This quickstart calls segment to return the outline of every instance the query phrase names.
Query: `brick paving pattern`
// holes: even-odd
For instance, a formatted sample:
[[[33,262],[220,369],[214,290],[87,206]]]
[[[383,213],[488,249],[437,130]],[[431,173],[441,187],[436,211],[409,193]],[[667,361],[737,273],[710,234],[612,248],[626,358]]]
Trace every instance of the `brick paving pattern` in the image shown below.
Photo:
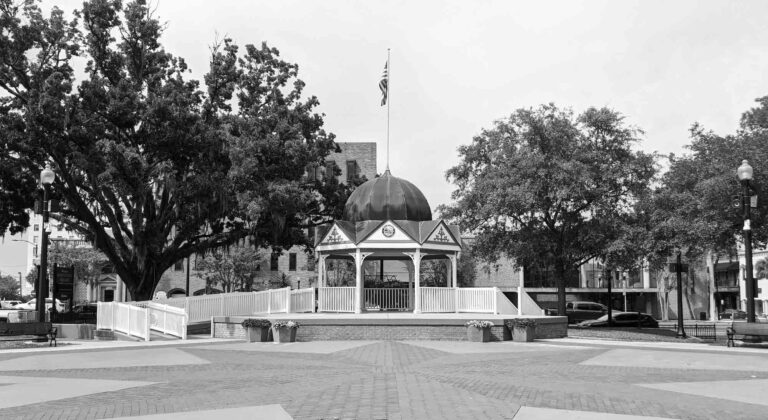
[[[768,379],[765,368],[753,371],[617,366],[581,364],[612,349],[598,346],[580,348],[552,345],[538,347],[493,342],[486,346],[508,346],[509,350],[484,353],[451,351],[452,342],[424,345],[414,342],[382,341],[327,353],[313,353],[270,351],[240,351],[214,347],[177,346],[173,348],[210,363],[112,368],[0,371],[3,377],[39,377],[152,382],[147,385],[15,407],[0,409],[0,419],[90,419],[278,404],[297,419],[512,419],[522,406],[687,419],[766,419],[766,406],[649,388],[637,384]],[[131,350],[89,351],[93,358],[130,357]],[[37,355],[33,353],[0,354],[0,362]],[[684,352],[689,358],[712,357],[708,352]],[[14,385],[0,381],[0,388]],[[729,353],[717,357],[739,357]],[[637,349],[643,352],[658,351],[651,349]],[[768,353],[756,357],[768,359]]]

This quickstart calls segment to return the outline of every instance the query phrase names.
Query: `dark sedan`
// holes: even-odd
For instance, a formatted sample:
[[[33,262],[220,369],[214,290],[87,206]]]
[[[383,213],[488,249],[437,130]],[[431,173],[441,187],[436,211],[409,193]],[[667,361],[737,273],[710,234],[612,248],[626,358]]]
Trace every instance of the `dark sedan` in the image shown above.
[[[727,309],[720,313],[719,314],[719,318],[722,319],[746,319],[747,315],[745,311],[740,310],[736,309]]]
[[[632,312],[615,312],[613,315],[613,327],[636,327],[638,326],[650,328],[658,328],[658,322],[650,315],[644,313]],[[579,327],[608,327],[608,315],[606,314],[594,320],[587,320],[576,325]]]

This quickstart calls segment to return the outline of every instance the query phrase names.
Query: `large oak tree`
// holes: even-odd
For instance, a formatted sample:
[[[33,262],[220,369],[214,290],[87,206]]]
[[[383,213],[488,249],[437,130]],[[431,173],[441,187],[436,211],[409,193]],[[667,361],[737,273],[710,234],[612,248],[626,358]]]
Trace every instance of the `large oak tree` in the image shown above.
[[[454,204],[440,208],[444,215],[459,222],[463,229],[476,234],[474,255],[491,261],[503,255],[515,260],[519,266],[537,266],[552,269],[558,290],[558,309],[564,315],[566,275],[591,258],[606,255],[608,248],[616,244],[625,219],[632,214],[635,199],[645,191],[656,171],[652,155],[632,150],[640,131],[625,124],[621,115],[612,110],[591,108],[577,116],[570,110],[562,110],[550,104],[533,109],[520,109],[475,136],[471,144],[459,147],[460,163],[447,172],[447,178],[459,187],[453,193]]]
[[[159,40],[164,28],[144,1],[87,0],[71,20],[56,8],[46,17],[33,0],[0,0],[0,112],[0,231],[25,229],[38,175],[47,163],[58,174],[51,193],[65,205],[55,217],[88,239],[109,259],[135,299],[149,299],[164,270],[188,255],[247,240],[251,245],[285,247],[308,242],[301,228],[324,222],[340,211],[349,189],[332,179],[325,183],[303,178],[307,165],[324,165],[324,158],[337,148],[333,135],[322,130],[323,118],[312,110],[319,104],[315,97],[302,98],[304,84],[297,78],[299,66],[283,61],[274,47],[247,45],[243,53],[229,38],[213,44],[204,90],[198,81],[190,79],[186,61],[167,52]],[[76,63],[83,63],[84,69],[75,71]]]

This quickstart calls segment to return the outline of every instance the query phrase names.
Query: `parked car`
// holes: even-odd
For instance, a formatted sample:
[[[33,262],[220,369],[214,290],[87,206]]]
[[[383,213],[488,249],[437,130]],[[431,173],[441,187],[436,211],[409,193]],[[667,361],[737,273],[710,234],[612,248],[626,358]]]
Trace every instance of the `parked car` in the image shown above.
[[[736,309],[727,309],[720,313],[719,314],[719,318],[722,319],[746,319],[747,315],[745,311],[740,310]]]
[[[614,327],[635,327],[639,324],[641,327],[652,328],[658,328],[658,322],[649,314],[634,312],[614,312],[612,315]],[[594,320],[589,320],[581,322],[576,325],[579,327],[608,327],[608,315],[606,314]]]
[[[36,310],[36,298],[34,298],[29,301],[25,303],[19,304],[14,307],[14,309],[32,310]],[[56,302],[56,307],[57,311],[61,312],[65,311],[66,307],[61,301],[57,299]],[[46,298],[46,310],[48,310],[52,307],[53,303],[52,298]]]
[[[1,301],[0,302],[0,309],[15,309],[16,305],[20,304],[23,302],[19,300],[3,300]]]
[[[608,309],[605,305],[596,302],[580,301],[566,302],[566,314],[569,324],[577,323],[582,321],[596,319],[607,313]],[[558,309],[545,309],[545,315],[558,315]]]

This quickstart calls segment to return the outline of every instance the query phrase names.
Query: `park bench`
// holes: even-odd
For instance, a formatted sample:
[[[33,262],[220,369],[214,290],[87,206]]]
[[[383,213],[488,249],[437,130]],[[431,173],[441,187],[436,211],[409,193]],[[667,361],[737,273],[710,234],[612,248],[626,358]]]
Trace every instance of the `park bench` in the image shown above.
[[[27,322],[25,323],[0,323],[0,341],[22,341],[42,339],[49,341],[49,346],[57,346],[56,340],[57,332],[57,328],[52,326],[51,322]]]
[[[739,336],[743,339],[757,339],[768,338],[768,323],[757,323],[735,322],[726,330],[727,334],[727,346],[730,347],[734,345],[734,341],[735,336]]]

